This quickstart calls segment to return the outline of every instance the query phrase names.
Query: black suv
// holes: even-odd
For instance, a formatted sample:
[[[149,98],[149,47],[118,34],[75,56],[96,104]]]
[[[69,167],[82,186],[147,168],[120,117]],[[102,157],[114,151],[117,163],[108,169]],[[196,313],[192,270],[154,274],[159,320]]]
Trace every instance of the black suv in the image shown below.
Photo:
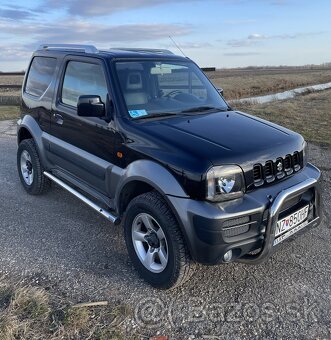
[[[129,255],[135,267],[145,280],[155,287],[166,289],[181,284],[191,276],[194,262],[213,264],[241,261],[248,263],[260,263],[276,249],[278,244],[303,228],[314,227],[320,223],[320,171],[307,161],[307,146],[302,136],[287,129],[239,111],[233,110],[196,64],[190,60],[165,50],[135,49],[111,49],[105,52],[87,45],[47,45],[39,48],[33,55],[22,88],[21,118],[18,122],[18,146],[17,162],[20,179],[27,192],[34,195],[44,193],[53,181],[79,198],[116,225],[123,221],[125,239]]]

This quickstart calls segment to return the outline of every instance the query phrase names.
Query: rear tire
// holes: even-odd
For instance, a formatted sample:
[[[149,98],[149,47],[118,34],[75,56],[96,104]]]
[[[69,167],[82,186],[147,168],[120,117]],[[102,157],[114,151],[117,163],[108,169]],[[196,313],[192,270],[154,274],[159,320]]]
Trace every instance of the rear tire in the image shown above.
[[[41,163],[35,143],[32,139],[24,139],[19,145],[17,153],[17,167],[20,179],[22,184],[24,188],[29,194],[33,195],[37,195],[42,194],[49,190],[50,186],[50,180],[42,174],[44,170]]]
[[[161,289],[165,289],[174,288],[182,284],[190,278],[193,273],[193,264],[190,258],[181,232],[177,221],[164,199],[159,193],[152,191],[138,196],[133,199],[128,206],[124,223],[124,231],[125,239],[129,255],[134,266],[142,278],[154,287]]]

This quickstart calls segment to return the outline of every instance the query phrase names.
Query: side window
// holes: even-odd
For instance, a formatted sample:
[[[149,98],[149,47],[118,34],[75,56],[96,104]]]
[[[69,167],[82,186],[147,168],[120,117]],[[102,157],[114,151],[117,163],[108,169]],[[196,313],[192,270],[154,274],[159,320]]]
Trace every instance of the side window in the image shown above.
[[[77,107],[78,100],[79,96],[84,95],[100,95],[102,102],[106,103],[107,93],[108,93],[106,81],[103,71],[101,66],[97,64],[93,64],[84,62],[70,61],[67,65],[64,78],[62,90],[61,101],[65,104],[72,106]]]
[[[34,57],[30,67],[28,76],[25,88],[25,92],[32,95],[40,98],[46,91],[52,80],[55,70],[57,60],[55,58],[43,57]]]

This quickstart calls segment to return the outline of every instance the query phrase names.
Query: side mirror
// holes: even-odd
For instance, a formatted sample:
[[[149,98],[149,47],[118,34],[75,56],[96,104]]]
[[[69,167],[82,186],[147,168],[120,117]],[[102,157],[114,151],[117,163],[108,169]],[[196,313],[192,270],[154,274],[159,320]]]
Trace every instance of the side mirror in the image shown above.
[[[105,115],[105,106],[103,102],[101,100],[100,96],[96,95],[83,95],[78,98],[77,111],[78,116],[89,117],[104,117]]]
[[[223,96],[224,96],[224,92],[223,88],[217,88],[217,91]]]

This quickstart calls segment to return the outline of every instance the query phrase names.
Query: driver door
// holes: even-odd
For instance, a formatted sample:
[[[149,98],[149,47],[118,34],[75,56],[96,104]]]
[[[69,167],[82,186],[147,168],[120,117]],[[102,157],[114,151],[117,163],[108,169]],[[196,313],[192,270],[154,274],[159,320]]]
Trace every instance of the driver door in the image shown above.
[[[114,155],[116,147],[116,132],[110,128],[109,120],[92,117],[81,117],[77,115],[77,104],[79,96],[84,95],[99,95],[106,108],[106,119],[109,111],[108,105],[110,90],[106,74],[106,69],[103,61],[95,58],[75,57],[67,57],[64,62],[62,77],[59,87],[58,95],[53,108],[51,123],[50,158],[60,175],[70,176],[79,180],[102,193],[107,195],[107,169],[111,167],[114,162]]]

